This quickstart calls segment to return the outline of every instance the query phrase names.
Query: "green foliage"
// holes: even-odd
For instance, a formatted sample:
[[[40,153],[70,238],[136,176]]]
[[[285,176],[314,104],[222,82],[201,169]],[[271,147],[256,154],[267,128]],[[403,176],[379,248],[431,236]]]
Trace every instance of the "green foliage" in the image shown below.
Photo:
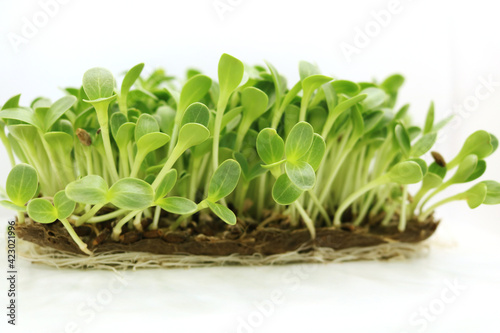
[[[6,186],[5,190],[8,197],[13,204],[19,207],[23,207],[30,200],[35,196],[38,186],[38,176],[36,170],[32,166],[25,164],[18,164],[12,169],[7,178]]]
[[[292,228],[300,228],[302,222],[314,236],[316,227],[335,226],[339,227],[346,216],[353,216],[354,225],[364,224],[372,217],[387,214],[384,220],[391,223],[393,214],[403,220],[414,216],[424,220],[436,207],[451,201],[466,201],[471,208],[500,203],[500,185],[496,181],[480,181],[486,169],[486,158],[498,148],[498,138],[484,130],[470,135],[456,156],[447,163],[435,152],[430,153],[438,138],[438,132],[450,119],[437,120],[434,103],[430,104],[425,121],[420,127],[412,124],[408,104],[396,109],[397,98],[404,79],[400,74],[391,75],[380,83],[339,80],[323,75],[315,63],[299,62],[300,80],[289,85],[285,77],[270,62],[265,66],[244,66],[242,61],[223,53],[218,64],[218,82],[196,70],[189,70],[186,79],[177,80],[160,69],[145,77],[143,73],[144,64],[138,64],[126,73],[118,91],[112,72],[102,68],[92,68],[83,75],[82,86],[63,89],[66,95],[53,102],[46,98],[39,98],[24,106],[18,94],[5,102],[0,111],[0,138],[7,150],[13,168],[7,179],[5,198],[0,205],[18,212],[19,223],[23,222],[25,211],[35,222],[44,223],[61,222],[82,250],[89,252],[71,226],[104,221],[108,215],[100,212],[104,208],[120,221],[114,222],[113,239],[118,239],[126,222],[142,231],[141,217],[153,218],[150,229],[158,228],[161,209],[176,217],[166,219],[171,229],[185,226],[189,218],[204,223],[196,214],[202,210],[225,223],[233,225],[246,218],[262,223],[264,211],[288,215]],[[436,202],[433,198],[456,184],[471,183],[469,189]],[[417,193],[407,184],[419,184]],[[406,224],[401,222],[398,229],[403,230]]]
[[[133,210],[141,210],[147,208],[153,204],[154,196],[154,192],[150,184],[142,180],[133,178],[124,178],[115,183],[109,190],[107,194],[108,201],[120,209]]]
[[[290,205],[299,198],[303,191],[290,180],[289,176],[286,173],[279,176],[276,181],[273,187],[272,192],[272,196],[275,201],[279,204],[284,205]]]
[[[212,202],[216,202],[229,195],[235,189],[240,177],[241,171],[240,165],[234,160],[229,159],[223,162],[214,173],[210,181],[208,189],[208,195],[207,200]]]

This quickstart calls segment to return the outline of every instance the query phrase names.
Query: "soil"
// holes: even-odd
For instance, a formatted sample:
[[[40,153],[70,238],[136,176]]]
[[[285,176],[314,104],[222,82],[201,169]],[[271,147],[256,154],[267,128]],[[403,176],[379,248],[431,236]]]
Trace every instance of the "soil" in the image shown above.
[[[172,232],[168,227],[172,221],[168,215],[161,218],[158,230],[148,230],[147,226],[151,223],[151,219],[143,219],[144,232],[130,231],[121,234],[119,243],[110,238],[113,222],[106,222],[74,228],[77,233],[94,253],[110,252],[147,252],[157,254],[184,254],[222,256],[234,254],[249,255],[257,253],[265,255],[279,254],[300,249],[307,251],[315,247],[325,247],[337,250],[355,247],[365,247],[394,242],[417,243],[429,238],[435,231],[439,223],[431,216],[424,222],[420,223],[415,219],[409,221],[404,232],[398,232],[396,219],[388,226],[381,226],[377,221],[382,219],[376,218],[367,225],[359,227],[344,223],[341,228],[316,228],[317,237],[312,241],[308,230],[302,225],[292,229],[287,215],[273,215],[264,220],[260,225],[250,219],[244,221],[239,219],[235,226],[230,226],[208,215],[196,214],[196,222],[192,221],[185,227]],[[16,224],[16,233],[19,238],[44,247],[49,247],[62,251],[78,254],[82,253],[61,223],[43,224],[33,222],[28,217],[25,224]]]

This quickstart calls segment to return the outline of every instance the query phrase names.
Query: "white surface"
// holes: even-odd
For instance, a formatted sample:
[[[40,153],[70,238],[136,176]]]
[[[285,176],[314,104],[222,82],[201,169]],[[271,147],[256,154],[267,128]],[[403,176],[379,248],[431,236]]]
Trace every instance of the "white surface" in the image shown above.
[[[215,77],[219,54],[227,52],[249,63],[261,63],[265,57],[292,81],[298,77],[296,68],[299,60],[316,61],[326,74],[353,80],[381,79],[394,72],[404,73],[407,80],[400,97],[400,103],[410,102],[415,121],[422,121],[430,100],[434,100],[439,119],[453,112],[459,114],[438,147],[448,159],[455,154],[466,137],[477,129],[486,129],[500,137],[500,86],[493,85],[489,94],[480,78],[500,82],[498,31],[500,27],[497,4],[489,0],[463,1],[401,0],[398,12],[348,61],[341,49],[342,42],[353,44],[357,29],[364,29],[374,22],[373,13],[389,9],[391,1],[310,1],[220,0],[233,7],[220,18],[212,0],[178,1],[65,1],[42,27],[16,52],[9,40],[13,33],[20,35],[25,19],[32,21],[48,0],[5,1],[0,2],[0,104],[14,94],[23,93],[22,103],[27,104],[36,96],[45,95],[56,99],[62,95],[58,87],[79,84],[84,71],[93,66],[107,67],[117,74],[139,62],[145,62],[148,70],[162,65],[172,74],[182,74],[188,66],[195,66]],[[220,268],[129,272],[125,275],[128,285],[88,322],[76,311],[87,299],[103,295],[110,281],[116,281],[112,272],[60,271],[19,261],[19,327],[8,327],[2,314],[1,332],[65,332],[65,325],[75,320],[82,332],[105,332],[122,326],[123,332],[136,332],[140,327],[178,332],[237,332],[239,318],[260,317],[255,302],[262,304],[276,291],[284,291],[283,302],[252,332],[418,332],[421,325],[412,325],[410,320],[419,307],[438,306],[441,295],[455,279],[467,287],[421,332],[499,332],[497,301],[500,297],[500,207],[481,207],[471,212],[460,202],[439,211],[444,220],[434,239],[431,256],[413,261],[392,263],[367,262],[343,264],[250,268]],[[489,168],[484,178],[500,180],[500,152],[488,159]],[[0,184],[4,184],[9,168],[4,150],[0,147]],[[1,304],[6,302],[6,279],[0,284]],[[2,231],[11,212],[0,211]],[[308,269],[308,277],[300,278],[294,269]],[[0,265],[5,270],[6,257],[2,250]]]

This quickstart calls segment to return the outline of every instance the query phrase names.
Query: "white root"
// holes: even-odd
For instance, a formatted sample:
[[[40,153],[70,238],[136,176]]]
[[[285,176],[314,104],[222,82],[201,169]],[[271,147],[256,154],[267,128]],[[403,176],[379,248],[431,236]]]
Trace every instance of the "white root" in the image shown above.
[[[146,268],[182,268],[239,265],[251,266],[292,264],[297,263],[310,263],[343,262],[365,260],[400,260],[418,257],[425,255],[430,251],[427,242],[414,244],[408,243],[394,242],[368,247],[359,247],[340,250],[334,250],[330,248],[316,248],[310,251],[298,250],[281,254],[265,256],[260,254],[248,255],[233,254],[226,256],[187,255],[164,255],[138,252],[116,253],[111,252],[101,253],[96,253],[92,256],[81,255],[60,251],[50,248],[42,247],[32,243],[18,239],[19,255],[34,263],[40,263],[59,268],[86,269],[97,269],[118,270]]]

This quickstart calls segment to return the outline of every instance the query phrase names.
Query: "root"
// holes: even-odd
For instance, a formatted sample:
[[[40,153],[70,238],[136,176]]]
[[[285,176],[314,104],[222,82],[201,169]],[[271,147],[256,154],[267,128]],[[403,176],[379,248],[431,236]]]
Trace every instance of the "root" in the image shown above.
[[[336,251],[330,248],[318,248],[310,249],[302,248],[295,251],[273,255],[264,255],[260,254],[248,255],[233,254],[228,256],[210,256],[185,254],[169,255],[163,255],[139,252],[128,252],[124,253],[108,252],[98,253],[92,256],[79,255],[39,246],[30,242],[18,239],[19,254],[33,263],[40,263],[59,268],[86,269],[97,269],[118,270],[146,268],[183,268],[238,265],[251,266],[292,264],[297,263],[310,263],[343,262],[365,260],[400,260],[418,257],[428,254],[429,248],[428,242],[420,243],[411,243],[393,242],[375,246],[350,248]]]

